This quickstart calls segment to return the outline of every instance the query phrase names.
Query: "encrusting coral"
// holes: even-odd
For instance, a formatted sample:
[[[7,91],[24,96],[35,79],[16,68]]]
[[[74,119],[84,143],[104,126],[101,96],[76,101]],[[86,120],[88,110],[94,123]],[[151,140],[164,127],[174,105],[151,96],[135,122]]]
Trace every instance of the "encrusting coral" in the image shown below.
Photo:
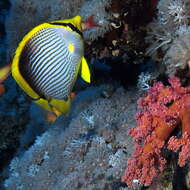
[[[186,88],[181,86],[179,78],[173,77],[169,79],[170,86],[165,86],[160,82],[156,82],[153,87],[149,89],[147,95],[144,97],[139,99],[138,104],[142,111],[137,114],[136,118],[137,122],[137,126],[129,131],[129,133],[133,138],[133,139],[136,144],[134,153],[132,154],[132,158],[128,160],[128,165],[124,175],[122,178],[122,181],[127,183],[129,186],[133,186],[137,182],[146,186],[150,185],[156,177],[157,177],[162,173],[164,169],[166,164],[166,160],[163,156],[163,149],[166,148],[172,150],[176,152],[180,149],[178,164],[181,168],[186,164],[190,157],[190,116],[189,118],[190,110],[190,88]],[[170,137],[171,134],[177,126],[181,126],[182,130],[182,134],[180,138],[174,136]]]
[[[128,92],[123,89],[119,89],[109,98],[100,98],[100,92],[103,91],[99,88],[90,88],[76,97],[70,118],[61,117],[46,131],[40,136],[36,138],[35,142],[27,151],[22,154],[18,155],[11,161],[9,169],[9,176],[4,182],[4,189],[9,190],[17,189],[22,190],[28,189],[33,190],[81,190],[88,189],[86,190],[121,189],[127,185],[119,181],[127,163],[128,156],[131,152],[132,142],[130,136],[126,137],[126,128],[134,125],[134,114],[136,110],[136,102],[138,95],[137,90]]]

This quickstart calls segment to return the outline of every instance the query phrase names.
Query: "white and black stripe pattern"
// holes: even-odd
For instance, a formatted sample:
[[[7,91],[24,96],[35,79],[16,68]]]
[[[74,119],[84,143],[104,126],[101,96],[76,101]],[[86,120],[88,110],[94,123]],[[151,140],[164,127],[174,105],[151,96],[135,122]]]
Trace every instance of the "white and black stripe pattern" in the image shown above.
[[[74,79],[76,75],[76,71],[80,63],[80,60],[83,55],[83,42],[81,37],[77,34],[75,32],[69,31],[62,27],[50,27],[42,29],[38,32],[29,40],[24,49],[22,53],[25,56],[21,56],[20,61],[20,67],[25,64],[24,69],[27,74],[26,79],[34,89],[41,95],[47,97],[51,97],[59,99],[63,99],[68,96],[70,92],[73,85]],[[74,52],[70,52],[68,49],[68,46],[71,42],[75,48]]]

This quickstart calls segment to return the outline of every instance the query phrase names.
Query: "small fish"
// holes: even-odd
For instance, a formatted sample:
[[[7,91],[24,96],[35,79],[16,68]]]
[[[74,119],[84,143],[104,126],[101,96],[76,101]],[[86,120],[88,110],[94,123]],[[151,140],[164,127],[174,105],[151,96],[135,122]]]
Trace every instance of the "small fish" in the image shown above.
[[[28,33],[24,37],[19,44],[17,48],[12,62],[11,71],[13,77],[19,85],[28,95],[34,102],[44,108],[44,109],[54,113],[58,116],[62,114],[67,114],[70,107],[72,97],[72,90],[77,78],[78,74],[80,74],[83,80],[90,84],[90,71],[86,60],[84,57],[84,45],[82,31],[91,27],[96,26],[93,22],[92,18],[90,18],[90,22],[82,22],[80,16],[76,16],[70,19],[53,21],[41,24],[35,27]]]

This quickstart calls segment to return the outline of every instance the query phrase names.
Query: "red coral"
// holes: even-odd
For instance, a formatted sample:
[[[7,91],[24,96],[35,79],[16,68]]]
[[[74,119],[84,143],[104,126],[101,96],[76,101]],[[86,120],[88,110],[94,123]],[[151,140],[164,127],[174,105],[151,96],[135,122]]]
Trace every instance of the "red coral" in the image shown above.
[[[151,184],[153,180],[161,174],[165,167],[166,161],[162,155],[163,148],[167,148],[176,152],[176,151],[180,150],[178,162],[179,166],[184,166],[190,158],[190,89],[188,88],[181,87],[180,81],[177,77],[173,77],[169,79],[170,86],[165,86],[160,82],[156,82],[150,90],[149,88],[147,95],[144,97],[139,99],[138,104],[142,111],[136,115],[137,126],[129,131],[129,133],[133,138],[134,142],[136,143],[135,150],[133,154],[131,159],[128,160],[128,165],[124,175],[121,180],[126,183],[130,186],[134,186],[134,181],[147,186]],[[170,137],[172,132],[177,126],[182,126],[182,138]],[[168,142],[168,146],[166,145]]]

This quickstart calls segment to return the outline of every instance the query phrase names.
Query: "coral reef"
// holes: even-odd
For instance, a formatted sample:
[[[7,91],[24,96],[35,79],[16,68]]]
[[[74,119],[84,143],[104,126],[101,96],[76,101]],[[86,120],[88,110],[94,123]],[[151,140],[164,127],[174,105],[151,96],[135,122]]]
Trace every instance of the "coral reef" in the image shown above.
[[[189,120],[187,116],[190,111],[188,104],[190,89],[181,87],[178,78],[169,79],[171,86],[165,86],[161,83],[155,83],[153,88],[149,88],[155,80],[161,76],[161,66],[147,57],[148,54],[154,57],[154,53],[164,62],[167,69],[162,72],[172,76],[179,70],[189,69],[189,27],[190,9],[188,0],[147,0],[126,0],[117,1],[109,0],[76,0],[72,1],[60,0],[50,1],[24,0],[10,0],[11,6],[9,14],[6,18],[6,24],[7,62],[13,56],[16,47],[23,36],[36,25],[46,21],[68,18],[80,13],[84,20],[93,15],[95,22],[102,26],[84,31],[85,45],[85,53],[92,71],[92,85],[98,86],[103,83],[111,85],[105,90],[99,87],[95,90],[89,89],[79,93],[72,105],[71,113],[66,117],[60,117],[53,125],[46,125],[41,111],[24,99],[19,90],[12,81],[5,89],[5,94],[0,101],[0,115],[10,117],[6,122],[2,122],[3,126],[1,134],[5,134],[0,151],[3,146],[14,148],[11,157],[16,150],[16,156],[11,162],[9,167],[8,176],[4,175],[2,179],[7,177],[4,183],[4,189],[9,190],[16,189],[20,190],[25,189],[37,190],[45,189],[74,190],[82,190],[86,189],[95,190],[126,190],[131,188],[127,186],[138,185],[134,189],[140,188],[139,183],[148,186],[166,169],[166,158],[164,154],[166,149],[176,152],[180,151],[178,163],[181,167],[188,161],[190,154],[188,150],[190,146],[188,124]],[[138,102],[142,110],[137,116],[137,127],[129,131],[135,142],[135,149],[131,159],[128,159],[133,147],[130,136],[126,135],[126,129],[134,125],[133,115],[136,111],[136,104],[137,96],[148,89],[148,94]],[[182,134],[180,138],[171,135],[178,126],[182,128]],[[146,27],[147,23],[151,21],[156,5],[158,10],[156,19]],[[146,45],[144,40],[145,32],[149,33],[145,41],[150,44],[145,55]],[[116,93],[112,95],[115,89],[121,85],[127,89],[127,94],[123,89],[119,89]],[[136,84],[140,91],[130,89],[130,85]],[[122,179],[125,183],[120,181],[128,161],[128,167]],[[15,123],[18,118],[24,119],[24,124],[19,122]],[[25,112],[25,120],[22,113]],[[97,65],[102,68],[97,69]],[[15,126],[19,130],[14,130]],[[13,114],[13,118],[9,115]]]
[[[147,54],[155,57],[155,56],[163,58],[163,62],[166,66],[166,72],[169,76],[176,75],[180,71],[184,70],[188,67],[189,55],[189,50],[190,48],[188,43],[189,39],[190,31],[190,5],[188,0],[159,0],[157,7],[158,11],[157,13],[157,17],[154,21],[149,24],[147,31],[147,35],[146,40],[150,45],[146,51]],[[189,76],[189,72],[187,75]]]
[[[91,111],[83,112],[83,111],[91,102],[100,97],[94,92],[89,94],[85,91],[85,97],[81,105],[73,101],[73,107],[70,115],[57,124],[52,125],[52,129],[44,122],[42,114],[34,105],[24,99],[19,89],[15,85],[7,87],[12,91],[19,91],[13,101],[9,104],[9,96],[12,97],[5,89],[5,96],[2,97],[3,103],[0,107],[6,114],[7,110],[14,114],[18,111],[16,117],[23,118],[20,112],[23,105],[27,107],[26,115],[27,123],[22,129],[23,136],[16,132],[16,141],[12,141],[16,146],[20,145],[17,150],[12,151],[12,157],[15,152],[18,159],[14,163],[18,163],[18,167],[12,170],[8,181],[12,184],[6,188],[16,187],[21,189],[22,185],[19,186],[19,180],[25,180],[25,173],[29,172],[30,177],[37,179],[38,175],[44,169],[37,160],[35,163],[34,157],[27,161],[27,157],[20,155],[34,143],[33,147],[38,148],[34,142],[35,136],[47,131],[53,139],[65,139],[60,146],[60,151],[64,152],[64,147],[73,150],[71,157],[75,158],[77,151],[86,153],[83,149],[89,148],[92,143],[92,149],[89,149],[89,156],[74,159],[70,165],[79,166],[82,159],[84,163],[81,167],[85,166],[87,168],[82,170],[88,176],[87,170],[89,169],[92,174],[88,185],[89,189],[104,186],[117,189],[127,189],[126,184],[120,183],[120,179],[127,161],[126,153],[131,151],[131,145],[127,146],[129,142],[125,135],[126,127],[130,127],[125,122],[129,119],[129,123],[133,121],[133,116],[136,99],[132,96],[138,92],[131,91],[126,94],[121,92],[117,93],[116,98],[111,98],[112,93],[120,84],[129,89],[130,83],[135,83],[139,71],[136,66],[144,62],[144,56],[139,53],[145,47],[141,40],[141,32],[144,28],[145,23],[150,16],[144,7],[143,0],[137,1],[130,0],[126,1],[96,0],[76,0],[72,1],[58,0],[53,1],[48,0],[44,1],[30,0],[26,1],[20,0],[10,0],[11,6],[9,14],[6,18],[6,23],[7,61],[11,58],[18,43],[25,34],[36,25],[46,21],[68,18],[79,13],[85,19],[93,14],[95,21],[102,26],[90,31],[85,31],[84,35],[86,39],[94,40],[93,42],[87,41],[85,48],[85,55],[90,61],[92,57],[99,58],[103,58],[112,55],[111,59],[106,60],[105,65],[109,65],[112,68],[110,73],[104,72],[102,79],[99,76],[100,72],[93,73],[98,79],[93,81],[93,85],[98,85],[104,83],[111,84],[110,92],[106,91],[102,92],[103,96],[110,99],[101,99],[99,105],[92,105],[92,108],[87,109]],[[100,163],[106,163],[104,168],[99,167],[104,177],[98,181],[92,175],[99,171],[94,167],[90,168],[92,162],[88,162],[89,159],[96,157],[95,150],[99,151]],[[66,169],[59,168],[55,165],[59,169],[63,171],[60,177],[67,181],[72,180],[69,176],[78,176],[82,173],[77,169],[73,172]],[[53,160],[45,158],[52,158],[54,153],[49,150],[39,155],[45,163],[51,161],[53,166]],[[102,148],[98,149],[98,144],[95,139],[103,140]],[[136,20],[140,21],[141,15],[147,13],[140,22],[141,30],[136,23]],[[82,143],[78,150],[74,149],[76,142],[80,144],[80,139]],[[57,156],[58,154],[57,141],[53,142]],[[56,173],[50,180],[54,181],[60,173]],[[70,138],[63,135],[70,131]],[[17,177],[17,170],[24,174]],[[23,154],[27,156],[32,148]],[[108,120],[103,121],[104,114]],[[60,134],[59,138],[59,134],[55,135],[56,129]],[[23,158],[26,163],[22,167]],[[55,161],[61,158],[55,156]],[[23,104],[17,103],[21,99]],[[106,73],[107,80],[106,82],[104,73]],[[108,102],[105,107],[103,102]],[[105,149],[105,154],[100,155]],[[27,177],[28,184],[26,186],[31,182]],[[136,29],[134,33],[133,29],[134,25]],[[117,115],[118,111],[121,115],[121,117]],[[59,186],[59,182],[53,184]],[[77,119],[79,124],[74,123]],[[81,111],[84,113],[78,116]],[[18,136],[21,136],[19,143]],[[141,6],[137,6],[139,1]],[[63,126],[68,126],[64,130]],[[85,180],[84,175],[81,180]],[[113,145],[110,150],[110,144]],[[83,130],[84,134],[80,135]],[[104,35],[104,39],[100,38]],[[88,129],[86,125],[90,125]],[[127,22],[131,23],[128,26]],[[84,126],[85,130],[81,129]],[[13,168],[14,164],[10,166]],[[121,109],[127,110],[126,112]]]
[[[120,182],[121,176],[127,163],[128,153],[131,154],[131,138],[126,136],[126,128],[130,128],[134,123],[133,115],[136,110],[136,105],[135,103],[138,95],[134,96],[134,94],[138,94],[136,91],[132,90],[126,93],[123,89],[119,89],[109,98],[100,98],[100,92],[93,90],[94,98],[91,97],[82,99],[80,93],[78,97],[77,105],[73,104],[76,107],[68,118],[61,117],[44,133],[36,139],[34,144],[23,154],[14,158],[11,162],[9,172],[9,177],[4,184],[6,190],[19,189],[33,189],[38,190],[42,189],[67,190],[86,189],[95,190],[111,189],[109,190],[120,189],[128,189],[126,185]]]
[[[163,149],[167,149],[172,150],[176,152],[180,149],[178,164],[181,168],[186,164],[190,157],[190,128],[189,124],[190,104],[189,105],[190,97],[190,88],[181,87],[180,80],[176,77],[168,79],[171,86],[165,86],[160,82],[155,83],[153,87],[149,89],[147,95],[143,98],[139,99],[138,104],[142,111],[138,113],[136,117],[137,121],[137,126],[129,131],[129,133],[133,138],[134,142],[136,143],[134,152],[131,159],[128,160],[128,166],[122,179],[125,182],[130,186],[134,185],[135,183],[139,183],[147,186],[151,184],[155,178],[159,176],[163,171],[166,164],[166,160],[163,155]],[[175,136],[170,137],[171,134],[177,126],[181,126],[182,130],[182,134],[180,138]]]

